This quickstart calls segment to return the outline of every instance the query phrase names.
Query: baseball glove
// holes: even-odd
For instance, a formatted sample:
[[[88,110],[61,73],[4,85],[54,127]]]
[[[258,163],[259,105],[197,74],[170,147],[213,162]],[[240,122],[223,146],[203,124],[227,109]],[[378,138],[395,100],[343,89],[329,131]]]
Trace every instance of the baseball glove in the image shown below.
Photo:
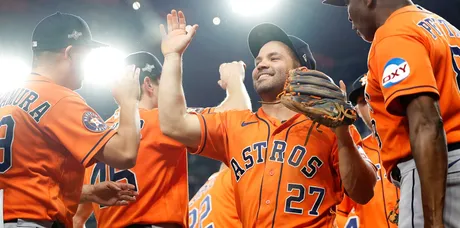
[[[290,71],[285,84],[284,91],[280,96],[280,100],[283,105],[291,110],[305,115],[318,124],[333,128],[344,125],[352,125],[357,118],[357,113],[351,103],[346,101],[346,96],[338,86],[333,81],[330,77],[323,73],[315,70],[309,70],[305,67],[301,67]]]

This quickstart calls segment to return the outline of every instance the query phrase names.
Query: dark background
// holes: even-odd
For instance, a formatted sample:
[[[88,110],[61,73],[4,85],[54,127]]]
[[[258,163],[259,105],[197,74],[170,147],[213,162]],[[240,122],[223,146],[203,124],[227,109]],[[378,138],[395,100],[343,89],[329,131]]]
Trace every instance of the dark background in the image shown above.
[[[356,77],[366,72],[367,53],[370,45],[361,40],[351,28],[345,8],[330,7],[322,5],[320,0],[280,0],[277,6],[269,11],[253,17],[243,16],[232,11],[229,0],[138,0],[142,7],[136,11],[132,8],[133,0],[0,0],[0,57],[15,56],[24,60],[27,64],[31,64],[31,36],[34,26],[44,17],[57,11],[79,15],[87,21],[93,33],[93,37],[127,53],[144,50],[154,53],[162,62],[158,24],[164,23],[166,14],[173,8],[184,11],[189,24],[199,24],[200,28],[184,57],[184,88],[189,106],[216,106],[225,96],[225,92],[218,87],[218,68],[221,63],[242,59],[248,65],[245,82],[251,96],[254,110],[259,107],[258,98],[252,86],[251,73],[255,65],[247,45],[247,35],[251,28],[262,22],[271,22],[277,24],[290,34],[297,36],[308,42],[318,63],[318,68],[333,77],[336,82],[343,79],[349,86]],[[109,90],[105,86],[86,84],[79,91],[89,104],[105,118],[109,117],[116,107]],[[208,159],[189,155],[190,198],[213,172],[217,171],[219,163]],[[421,0],[414,2],[442,16],[455,26],[460,28],[460,0]],[[364,137],[370,132],[358,121],[357,126]],[[212,18],[219,16],[222,22],[217,26],[212,23]],[[0,75],[0,83],[5,80],[4,75]],[[260,6],[252,10],[257,13]],[[95,227],[92,222],[88,227]]]

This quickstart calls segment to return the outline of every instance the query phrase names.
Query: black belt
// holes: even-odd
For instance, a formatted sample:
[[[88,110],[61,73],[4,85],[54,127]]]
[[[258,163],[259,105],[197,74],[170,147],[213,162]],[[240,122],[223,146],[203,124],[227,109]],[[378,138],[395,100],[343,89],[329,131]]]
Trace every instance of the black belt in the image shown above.
[[[65,228],[65,225],[58,221],[53,221],[52,227],[50,228]],[[18,221],[18,219],[11,219],[13,220],[8,220],[4,221],[5,225],[7,223],[17,223]]]
[[[396,166],[395,166],[390,173],[393,179],[399,182],[401,181],[401,176],[399,168]],[[460,142],[455,142],[457,143],[452,143],[447,145],[448,151],[448,152],[460,149]],[[404,162],[409,160],[413,159],[412,155],[408,157],[400,160],[398,163]]]

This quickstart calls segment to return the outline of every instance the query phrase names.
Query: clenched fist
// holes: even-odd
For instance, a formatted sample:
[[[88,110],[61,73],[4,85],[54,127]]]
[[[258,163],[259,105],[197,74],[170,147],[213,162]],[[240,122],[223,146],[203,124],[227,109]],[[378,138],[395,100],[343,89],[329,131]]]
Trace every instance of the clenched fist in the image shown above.
[[[226,90],[228,85],[230,84],[243,82],[245,77],[245,72],[246,64],[242,61],[234,61],[230,63],[224,63],[220,65],[219,71],[220,75],[220,79],[218,82],[219,86],[223,89]]]

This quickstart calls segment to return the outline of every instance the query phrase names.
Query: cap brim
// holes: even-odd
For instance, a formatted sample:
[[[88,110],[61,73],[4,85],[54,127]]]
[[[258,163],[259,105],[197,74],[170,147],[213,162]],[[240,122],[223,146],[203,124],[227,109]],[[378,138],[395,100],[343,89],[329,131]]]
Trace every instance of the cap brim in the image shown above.
[[[361,88],[358,88],[354,90],[349,94],[348,99],[348,100],[352,102],[353,105],[356,105],[357,104],[357,100],[359,96],[363,93],[364,93],[364,87],[359,87]]]
[[[346,5],[344,0],[323,0],[322,4],[323,3],[324,4],[340,7],[345,7]]]
[[[288,35],[282,29],[275,25],[270,23],[266,23],[255,26],[250,32],[248,38],[248,42],[249,48],[254,58],[258,56],[260,49],[267,43],[271,41],[278,41],[283,43],[287,45],[291,50],[295,50],[295,49]]]

